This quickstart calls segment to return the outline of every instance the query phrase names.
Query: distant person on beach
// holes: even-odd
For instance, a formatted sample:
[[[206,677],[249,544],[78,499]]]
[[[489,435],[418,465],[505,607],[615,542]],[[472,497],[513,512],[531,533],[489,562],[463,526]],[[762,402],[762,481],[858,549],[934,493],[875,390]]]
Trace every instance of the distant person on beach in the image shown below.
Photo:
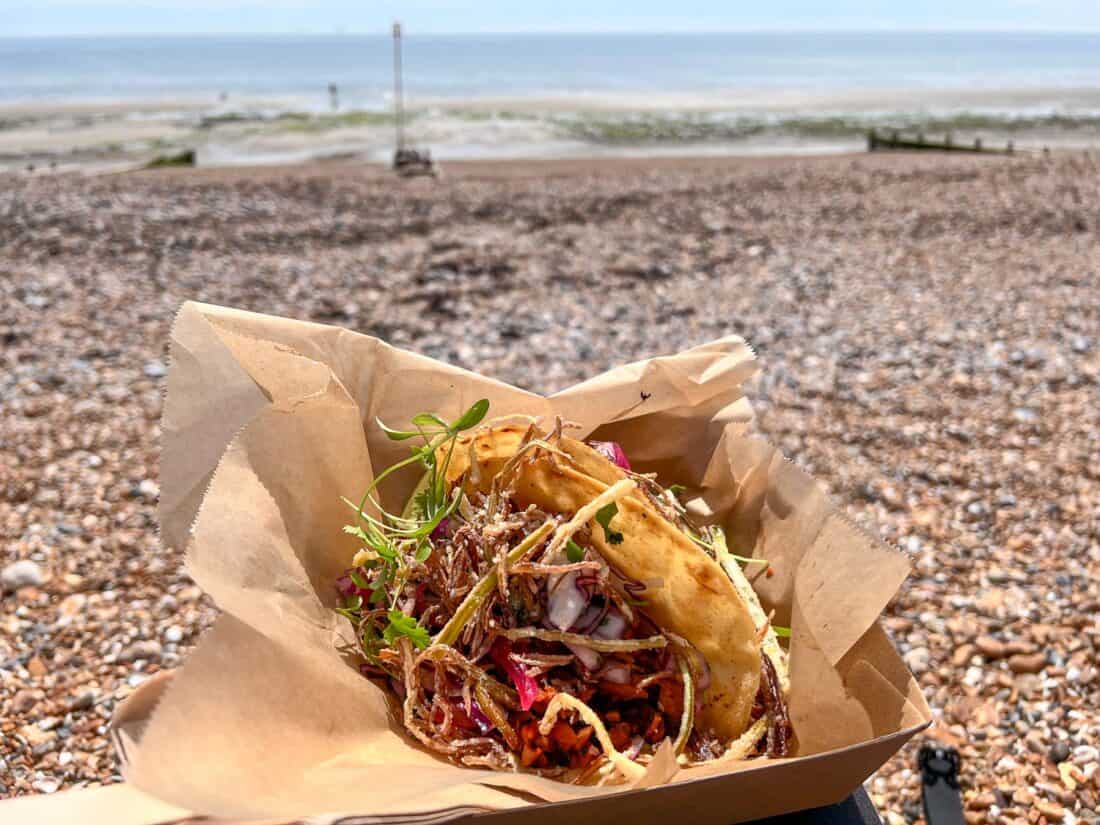
[[[338,87],[336,83],[330,83],[328,89],[330,100],[330,105],[333,112],[338,111],[339,107]]]

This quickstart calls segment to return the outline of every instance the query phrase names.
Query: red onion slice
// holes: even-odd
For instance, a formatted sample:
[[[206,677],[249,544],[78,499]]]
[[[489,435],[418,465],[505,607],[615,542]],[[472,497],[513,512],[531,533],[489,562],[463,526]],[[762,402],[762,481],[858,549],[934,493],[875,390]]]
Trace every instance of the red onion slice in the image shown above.
[[[620,444],[610,441],[589,441],[590,446],[620,468],[627,471],[631,471],[631,466]]]
[[[479,727],[481,733],[485,734],[492,730],[494,726],[490,719],[484,713],[475,700],[471,701],[470,715],[471,720]]]
[[[607,667],[599,674],[600,678],[612,683],[621,684],[626,684],[630,683],[630,669],[627,665],[621,664],[614,664]]]
[[[443,541],[450,538],[453,534],[451,521],[449,517],[444,517],[431,532],[430,537],[431,541]]]
[[[566,644],[566,646],[577,658],[586,669],[590,671],[594,671],[598,669],[600,665],[601,659],[600,655],[592,649],[582,645]]]
[[[511,646],[506,639],[498,637],[493,644],[490,650],[490,656],[497,665],[508,674],[514,685],[519,696],[521,708],[526,711],[532,706],[539,692],[539,688],[535,680],[529,675],[524,667],[514,659],[511,653]]]
[[[578,572],[574,571],[563,575],[550,577],[547,584],[548,592],[548,619],[559,630],[566,631],[575,624],[585,610],[588,604],[588,596],[577,587]]]
[[[600,605],[590,604],[574,626],[574,631],[580,634],[585,635],[591,634],[594,629],[601,623],[609,610],[611,606],[608,600],[604,599]]]
[[[627,623],[625,618],[619,610],[611,610],[595,630],[591,634],[593,637],[606,640],[621,639],[627,627]]]
[[[357,595],[361,596],[366,600],[372,595],[372,591],[368,589],[359,587],[351,578],[350,574],[354,570],[361,579],[366,579],[363,568],[352,568],[347,571],[336,580],[335,585],[338,594],[345,598]]]

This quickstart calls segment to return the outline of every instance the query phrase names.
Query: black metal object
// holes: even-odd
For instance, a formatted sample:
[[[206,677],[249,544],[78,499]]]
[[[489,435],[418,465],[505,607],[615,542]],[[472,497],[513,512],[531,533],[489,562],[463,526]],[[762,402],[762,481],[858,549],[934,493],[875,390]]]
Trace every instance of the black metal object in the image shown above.
[[[928,825],[964,825],[964,817],[958,776],[960,761],[959,753],[952,747],[934,742],[925,742],[918,753],[918,765],[921,772],[922,784],[922,801],[925,819]]]
[[[427,150],[417,150],[405,148],[395,152],[393,167],[398,174],[404,177],[422,175],[437,176],[437,170]]]
[[[865,790],[860,788],[841,803],[765,819],[756,820],[746,825],[881,825],[881,820]]]

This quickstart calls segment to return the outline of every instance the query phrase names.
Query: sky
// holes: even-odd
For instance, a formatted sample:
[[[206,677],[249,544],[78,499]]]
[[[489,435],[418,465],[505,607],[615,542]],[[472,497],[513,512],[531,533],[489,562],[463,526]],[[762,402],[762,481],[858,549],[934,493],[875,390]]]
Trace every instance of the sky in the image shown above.
[[[166,33],[281,33],[386,32],[391,19],[401,19],[408,29],[419,33],[595,31],[721,31],[767,29],[790,30],[881,30],[886,29],[1100,31],[1100,0],[777,0],[465,0],[177,0],[0,0],[0,36],[81,35]]]

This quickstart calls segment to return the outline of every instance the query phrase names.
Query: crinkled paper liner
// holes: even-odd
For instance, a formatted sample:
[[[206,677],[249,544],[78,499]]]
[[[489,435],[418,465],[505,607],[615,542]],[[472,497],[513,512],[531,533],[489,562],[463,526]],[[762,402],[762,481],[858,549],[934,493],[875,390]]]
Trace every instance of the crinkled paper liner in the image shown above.
[[[843,796],[852,786],[815,795],[790,789],[827,763],[841,777],[843,754],[861,754],[856,782],[931,718],[925,701],[876,620],[910,569],[906,557],[866,536],[838,514],[816,482],[748,431],[753,417],[741,386],[756,371],[753,353],[741,338],[729,337],[679,353],[621,366],[547,398],[340,329],[188,302],[174,323],[163,430],[160,518],[164,545],[186,552],[188,571],[224,612],[178,673],[157,687],[155,708],[142,709],[140,724],[115,725],[127,780],[149,795],[199,813],[228,818],[283,818],[343,811],[361,812],[361,821],[434,822],[523,807],[534,823],[538,802],[593,801],[615,795],[621,811],[631,810],[631,800],[659,798],[638,790],[663,785],[661,799],[679,799],[672,790],[708,776],[723,780],[691,783],[695,803],[717,788],[736,795],[786,787],[790,802],[740,805],[717,816],[729,822]],[[491,416],[519,413],[576,421],[580,436],[620,441],[636,468],[693,488],[694,507],[725,526],[738,549],[769,560],[775,575],[754,581],[766,608],[776,610],[776,623],[792,625],[790,713],[799,745],[798,757],[679,769],[666,749],[634,786],[578,787],[535,776],[457,767],[410,742],[381,689],[361,677],[340,647],[351,640],[350,629],[334,612],[334,580],[348,565],[357,543],[340,531],[350,514],[341,497],[357,500],[373,472],[407,455],[407,445],[385,439],[374,419],[399,424],[425,409],[453,418],[480,396],[491,399]],[[381,491],[388,506],[402,502],[416,479],[410,474],[389,479]],[[603,805],[569,806],[573,819],[594,817]]]

